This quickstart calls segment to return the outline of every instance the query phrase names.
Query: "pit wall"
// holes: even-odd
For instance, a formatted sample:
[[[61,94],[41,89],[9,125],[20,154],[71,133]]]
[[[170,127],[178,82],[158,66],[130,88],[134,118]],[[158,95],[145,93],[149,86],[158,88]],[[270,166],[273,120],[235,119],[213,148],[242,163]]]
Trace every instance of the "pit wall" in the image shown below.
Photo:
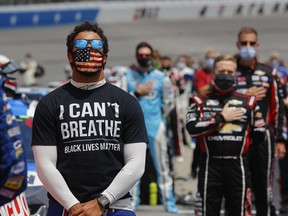
[[[80,23],[85,20],[95,21],[101,23],[112,23],[135,22],[142,20],[185,20],[205,18],[215,18],[269,16],[281,16],[288,15],[288,0],[244,0],[240,1],[232,0],[191,0],[165,1],[137,1],[115,2],[111,1],[107,2],[93,2],[61,3],[14,6],[0,6],[0,28],[14,28],[63,25]]]

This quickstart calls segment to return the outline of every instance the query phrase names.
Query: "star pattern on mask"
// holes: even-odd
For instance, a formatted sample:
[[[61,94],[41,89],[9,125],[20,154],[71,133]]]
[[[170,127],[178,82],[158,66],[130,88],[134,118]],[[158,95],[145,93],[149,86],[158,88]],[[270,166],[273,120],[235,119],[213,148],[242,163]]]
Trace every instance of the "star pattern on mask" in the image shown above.
[[[82,62],[89,62],[90,60],[90,52],[88,52],[85,50],[78,50],[75,54],[75,61]]]

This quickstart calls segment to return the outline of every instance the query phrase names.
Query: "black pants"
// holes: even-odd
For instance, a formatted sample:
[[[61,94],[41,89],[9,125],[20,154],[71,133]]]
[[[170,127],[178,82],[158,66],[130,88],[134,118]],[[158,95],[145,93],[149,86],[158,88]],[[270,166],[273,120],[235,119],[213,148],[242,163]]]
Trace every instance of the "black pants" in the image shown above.
[[[255,201],[257,216],[272,216],[276,215],[275,211],[275,207],[272,205],[273,199],[272,191],[273,187],[274,171],[274,139],[272,138],[264,142],[260,143],[256,146],[251,146],[251,147],[248,153],[249,157],[250,171],[251,169],[252,190],[255,197]],[[268,131],[268,138],[270,137],[270,133]]]
[[[288,205],[288,154],[286,154],[284,158],[285,159],[279,160],[280,176],[280,184],[281,200],[281,204],[286,205]],[[286,149],[288,149],[288,146],[286,142]]]
[[[141,191],[140,196],[141,204],[149,204],[149,184],[152,182],[157,182],[157,178],[156,171],[154,167],[152,158],[148,149],[147,148],[146,155],[146,160],[145,171],[141,179],[140,190]],[[159,192],[158,194],[158,200],[160,197],[159,198],[160,193]],[[159,191],[159,189],[158,188],[158,193]]]
[[[171,130],[172,134],[172,145],[174,153],[173,155],[178,156],[182,156],[183,153],[182,152],[183,139],[179,117],[176,108],[175,108],[170,112],[169,116],[169,120],[168,129]]]
[[[200,143],[199,139],[196,139],[196,146],[193,152],[193,157],[191,165],[191,173],[193,173],[193,172],[197,173],[199,167],[200,155]]]
[[[204,216],[219,216],[220,214],[222,198],[225,198],[225,203],[226,215],[233,216],[238,216],[245,215],[245,212],[251,212],[252,209],[250,183],[250,175],[248,165],[248,160],[246,157],[240,158],[223,159],[207,158],[206,155],[201,154],[200,161],[200,167],[198,181],[198,191],[196,205],[196,212]]]

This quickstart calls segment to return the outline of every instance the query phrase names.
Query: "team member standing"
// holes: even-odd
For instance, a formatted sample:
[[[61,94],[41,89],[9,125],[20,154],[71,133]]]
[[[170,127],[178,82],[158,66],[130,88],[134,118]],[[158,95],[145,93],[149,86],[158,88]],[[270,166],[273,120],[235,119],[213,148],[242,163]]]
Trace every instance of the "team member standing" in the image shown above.
[[[236,73],[236,61],[231,55],[221,55],[215,59],[213,70],[215,77],[209,95],[200,97],[196,96],[192,97],[190,105],[188,110],[186,128],[193,137],[198,137],[200,141],[200,148],[201,152],[198,182],[198,191],[197,196],[200,203],[196,204],[199,215],[209,216],[214,215],[220,215],[221,202],[224,195],[225,198],[225,205],[228,215],[238,216],[251,215],[252,206],[251,201],[250,180],[247,154],[249,147],[249,140],[252,139],[254,144],[262,142],[265,138],[265,122],[261,114],[259,106],[256,103],[255,97],[251,97],[241,94],[236,93],[234,89]]]
[[[179,114],[180,92],[180,88],[179,71],[175,68],[173,68],[173,63],[171,57],[167,56],[162,56],[161,59],[161,66],[160,70],[168,77],[170,78],[174,92],[175,99],[174,100],[174,107],[168,115],[167,118],[167,126],[168,130],[167,134],[171,134],[170,139],[171,137],[171,142],[173,147],[173,151],[174,155],[178,161],[180,161],[184,160],[183,155],[183,137],[182,135],[183,123],[179,117],[180,113]]]
[[[211,83],[212,79],[213,81],[214,75],[212,72],[212,70],[215,58],[219,55],[217,51],[213,49],[208,49],[205,53],[204,58],[203,67],[199,68],[196,72],[194,76],[194,86],[196,94],[199,96],[207,95],[208,94],[210,90]],[[200,148],[199,144],[199,140],[196,139],[196,148],[194,149],[192,158],[193,158],[191,165],[191,172],[192,178],[196,178],[197,176],[199,165]]]
[[[138,66],[135,70],[127,70],[127,91],[135,96],[138,100],[143,111],[149,139],[149,149],[157,175],[157,181],[162,197],[163,204],[167,212],[176,213],[178,210],[175,205],[175,200],[173,190],[173,180],[171,171],[169,167],[169,158],[167,150],[167,143],[165,118],[173,108],[174,104],[174,97],[172,84],[169,77],[165,76],[162,72],[152,68],[152,64],[153,48],[146,42],[141,42],[136,47],[136,55]],[[135,202],[135,208],[139,203],[139,195],[133,195]]]
[[[255,95],[260,107],[267,126],[266,134],[268,138],[264,143],[256,146],[252,145],[249,160],[251,172],[253,191],[256,199],[255,203],[258,216],[275,215],[275,209],[272,203],[272,194],[273,172],[274,157],[283,158],[286,152],[284,142],[286,138],[285,133],[283,130],[284,108],[279,83],[277,79],[277,71],[270,67],[263,64],[259,63],[256,54],[259,46],[258,39],[258,33],[254,28],[248,27],[243,27],[238,34],[237,48],[239,49],[239,57],[237,61],[237,92],[249,95]]]
[[[104,69],[108,56],[108,41],[102,29],[95,23],[91,23],[86,21],[74,28],[67,38],[67,55],[73,71],[71,81],[55,90],[40,100],[36,109],[33,124],[32,143],[38,174],[49,194],[49,203],[48,216],[64,215],[67,210],[71,216],[84,215],[101,216],[107,208],[107,215],[135,215],[131,207],[131,198],[129,191],[142,175],[144,171],[146,146],[148,140],[142,110],[135,98],[119,88],[107,83],[104,78]]]

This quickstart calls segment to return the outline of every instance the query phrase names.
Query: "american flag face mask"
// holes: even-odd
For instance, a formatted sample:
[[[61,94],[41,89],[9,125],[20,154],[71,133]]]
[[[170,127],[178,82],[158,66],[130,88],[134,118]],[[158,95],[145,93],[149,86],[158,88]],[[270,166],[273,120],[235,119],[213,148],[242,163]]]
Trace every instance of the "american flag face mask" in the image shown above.
[[[76,69],[80,72],[87,73],[95,73],[100,71],[103,67],[103,54],[99,51],[86,47],[88,48],[76,50],[73,54],[74,65]]]

